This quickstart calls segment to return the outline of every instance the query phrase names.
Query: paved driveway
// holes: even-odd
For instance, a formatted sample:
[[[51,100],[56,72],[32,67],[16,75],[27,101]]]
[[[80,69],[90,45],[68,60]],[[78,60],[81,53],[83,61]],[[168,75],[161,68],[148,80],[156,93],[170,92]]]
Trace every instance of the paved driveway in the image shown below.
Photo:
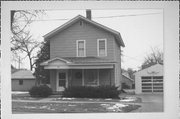
[[[163,94],[143,94],[139,95],[136,95],[136,96],[141,98],[142,99],[142,103],[141,105],[142,107],[137,110],[133,111],[134,112],[163,112],[163,102],[164,102],[163,98]]]

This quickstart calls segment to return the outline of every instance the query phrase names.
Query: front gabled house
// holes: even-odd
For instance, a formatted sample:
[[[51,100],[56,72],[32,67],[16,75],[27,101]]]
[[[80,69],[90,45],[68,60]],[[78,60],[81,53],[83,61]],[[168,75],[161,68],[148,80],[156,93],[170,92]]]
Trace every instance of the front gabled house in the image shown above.
[[[121,46],[124,47],[124,44],[122,39],[120,33],[107,27],[100,24],[92,20],[91,19],[91,10],[86,11],[87,16],[86,18],[80,15],[77,16],[66,23],[45,35],[44,38],[46,41],[50,42],[50,59],[40,64],[46,69],[50,71],[50,84],[53,91],[62,91],[66,88],[74,86],[110,86],[115,86],[121,88],[121,82],[122,78],[121,71]]]

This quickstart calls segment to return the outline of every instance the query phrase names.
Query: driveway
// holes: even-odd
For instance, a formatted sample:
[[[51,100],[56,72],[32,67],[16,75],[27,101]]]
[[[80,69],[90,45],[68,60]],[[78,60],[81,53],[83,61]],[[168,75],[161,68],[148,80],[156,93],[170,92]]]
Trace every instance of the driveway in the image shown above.
[[[141,108],[138,109],[132,112],[163,112],[163,102],[164,102],[163,98],[163,94],[143,94],[139,95],[134,95],[141,98],[142,100]]]

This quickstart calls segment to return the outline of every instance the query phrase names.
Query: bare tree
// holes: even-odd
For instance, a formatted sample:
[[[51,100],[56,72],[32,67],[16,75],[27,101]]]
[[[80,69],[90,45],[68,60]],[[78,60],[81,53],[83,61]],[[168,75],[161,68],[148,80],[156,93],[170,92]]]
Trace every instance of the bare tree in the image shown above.
[[[26,56],[22,58],[23,57],[19,58],[22,60],[28,57],[30,66],[31,71],[32,70],[34,65],[33,60],[35,57],[35,55],[33,53],[39,45],[40,43],[34,39],[29,30],[29,26],[36,18],[45,13],[43,10],[35,10],[31,11],[23,10],[18,10],[14,11],[11,11],[11,26],[12,36],[11,41],[12,47],[11,49],[14,54],[16,54],[15,56],[18,58],[20,57],[20,55],[16,55],[20,53],[25,53],[26,55]]]
[[[30,32],[25,33],[27,34],[20,36],[22,37],[18,37],[18,41],[17,39],[15,44],[12,44],[17,48],[19,49],[14,52],[19,53],[21,52],[26,54],[24,58],[28,57],[29,61],[30,69],[32,70],[34,65],[33,60],[35,58],[36,58],[35,50],[37,49],[40,44],[40,42],[36,41],[33,37],[32,39],[32,34],[31,36]]]
[[[145,58],[143,64],[141,65],[141,69],[144,69],[155,64],[160,63],[160,64],[163,63],[163,52],[158,49],[153,48],[155,49],[151,48],[152,52],[153,53],[148,54]]]

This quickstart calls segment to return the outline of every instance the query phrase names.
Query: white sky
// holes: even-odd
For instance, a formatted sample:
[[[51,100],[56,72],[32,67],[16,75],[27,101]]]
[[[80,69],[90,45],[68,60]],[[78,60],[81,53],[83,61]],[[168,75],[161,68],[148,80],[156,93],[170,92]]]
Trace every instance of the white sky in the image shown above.
[[[125,10],[93,10],[91,11],[92,15],[92,20],[93,20],[108,27],[117,31],[120,32],[120,33],[125,44],[125,47],[121,49],[123,50],[122,67],[123,68],[127,69],[128,68],[138,69],[142,63],[146,55],[151,52],[151,48],[157,48],[163,51],[163,10],[161,9],[127,9]],[[39,37],[39,40],[42,40],[42,36],[63,24],[64,23],[68,21],[68,20],[61,20],[63,19],[71,19],[79,14],[85,16],[86,12],[85,10],[53,10],[49,11],[46,11],[46,15],[43,15],[45,16],[39,18],[40,20],[36,21],[31,24],[31,31],[35,36]],[[30,69],[29,68],[29,66],[28,62],[24,62],[21,67]],[[98,17],[108,17],[110,18],[96,18]],[[120,17],[111,17],[112,16],[122,16]],[[56,20],[58,19],[62,19],[60,20]],[[40,21],[42,20],[46,20],[44,21]]]

